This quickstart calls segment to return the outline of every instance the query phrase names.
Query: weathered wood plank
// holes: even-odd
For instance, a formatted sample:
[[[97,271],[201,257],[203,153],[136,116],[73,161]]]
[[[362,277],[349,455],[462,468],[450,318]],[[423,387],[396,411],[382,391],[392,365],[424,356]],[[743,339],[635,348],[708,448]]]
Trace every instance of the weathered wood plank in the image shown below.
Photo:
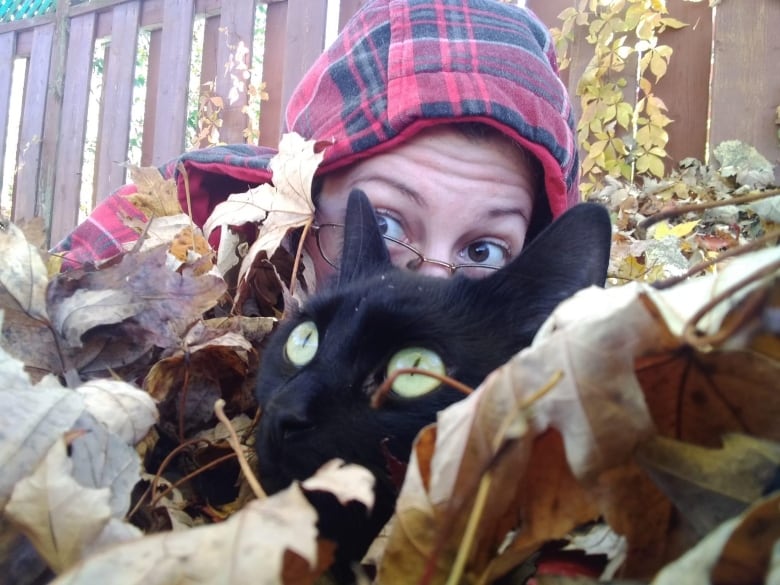
[[[138,0],[133,0],[117,6],[113,10],[112,34],[103,82],[103,97],[101,105],[100,126],[97,144],[97,153],[95,189],[95,202],[103,200],[124,183],[126,170],[122,163],[126,162],[129,140],[130,122],[135,62],[139,24],[140,5]]]
[[[215,15],[205,19],[201,67],[199,85],[199,91],[202,96],[206,91],[210,95],[216,94],[216,80],[221,71],[224,71],[224,66],[218,65],[218,47],[221,42],[224,42],[224,37],[220,30],[220,15]],[[208,138],[203,138],[198,145],[199,148],[204,148],[209,146]]]
[[[187,112],[187,100],[190,57],[193,28],[194,5],[193,0],[165,0],[164,10],[160,68],[161,74],[157,98],[153,155],[152,164],[161,164],[178,155],[184,150],[185,127]]]
[[[54,24],[47,24],[35,29],[33,46],[28,66],[20,130],[18,168],[14,192],[13,220],[30,219],[39,214],[38,203],[38,184],[37,180],[40,158],[52,42],[54,34]]]
[[[340,0],[339,5],[339,21],[338,30],[340,31],[351,17],[358,10],[365,0]],[[335,2],[339,0],[329,0]]]
[[[15,36],[15,32],[8,32],[0,35],[0,189],[5,185],[4,168],[4,164],[7,145],[6,141],[8,130],[14,60]]]
[[[61,121],[56,163],[56,168],[50,237],[53,244],[59,241],[77,224],[80,198],[82,168],[92,66],[96,20],[95,12],[88,12],[70,19],[70,27],[62,102],[62,109],[65,114]]]
[[[326,18],[327,14],[327,0],[288,0],[287,24],[286,29],[286,46],[284,54],[284,71],[282,87],[282,98],[283,112],[292,93],[304,74],[322,52],[324,48]]]
[[[259,143],[264,146],[277,147],[280,138],[283,122],[283,101],[282,90],[285,61],[285,45],[288,5],[286,1],[267,5],[263,74],[263,79],[268,99],[262,102],[259,124]]]
[[[141,166],[152,166],[155,131],[156,108],[157,104],[156,97],[159,91],[160,75],[160,66],[162,39],[162,29],[150,30],[149,57],[147,71],[147,78],[142,143]]]
[[[673,121],[667,128],[669,136],[667,168],[674,168],[678,162],[689,156],[704,161],[707,138],[707,128],[712,30],[712,12],[707,3],[697,3],[680,0],[670,0],[668,6],[671,16],[691,25],[679,30],[668,29],[661,37],[659,42],[673,48],[666,75],[655,85],[655,92],[664,102],[668,108],[667,114]]]
[[[225,2],[222,8],[220,23],[221,34],[217,46],[217,60],[216,93],[223,97],[222,126],[220,130],[220,140],[227,143],[246,142],[243,133],[248,124],[248,116],[242,111],[248,102],[247,90],[248,78],[248,69],[251,64],[254,28],[255,8],[253,0],[242,2]],[[229,62],[231,67],[225,67]]]
[[[38,172],[38,212],[43,218],[47,229],[51,227],[54,204],[54,189],[57,155],[61,128],[63,91],[69,34],[69,20],[67,14],[70,0],[57,0],[55,24],[46,101],[41,155]]]
[[[780,60],[780,4],[777,0],[746,0],[738,3],[726,2],[717,5],[714,38],[710,147],[714,147],[724,140],[739,139],[757,148],[768,160],[777,165],[780,160],[780,149],[775,121],[775,109],[780,103],[780,76],[777,71]],[[776,166],[775,179],[780,182],[780,166]]]

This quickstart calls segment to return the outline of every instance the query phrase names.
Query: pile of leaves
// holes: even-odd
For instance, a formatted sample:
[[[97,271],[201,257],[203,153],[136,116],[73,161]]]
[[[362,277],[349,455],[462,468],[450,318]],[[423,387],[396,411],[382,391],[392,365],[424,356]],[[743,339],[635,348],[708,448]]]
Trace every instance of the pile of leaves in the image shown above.
[[[437,423],[419,434],[391,526],[372,552],[377,583],[487,583],[513,568],[529,566],[550,543],[605,558],[605,577],[660,583],[760,583],[778,579],[780,534],[780,397],[777,386],[780,354],[778,213],[772,166],[742,144],[730,144],[717,151],[718,168],[687,160],[672,177],[640,187],[614,182],[596,196],[612,211],[615,229],[610,288],[586,290],[559,306],[533,344],[491,375],[475,394],[442,412]],[[41,226],[0,224],[0,466],[0,574],[12,583],[310,583],[325,579],[334,544],[317,537],[316,514],[303,492],[329,490],[341,500],[372,504],[371,477],[364,469],[334,461],[308,480],[268,498],[258,492],[252,436],[260,417],[252,392],[262,341],[280,317],[314,289],[308,259],[281,245],[291,229],[307,229],[312,219],[311,180],[321,156],[314,145],[287,135],[273,164],[274,183],[233,196],[217,208],[201,233],[179,209],[174,186],[149,169],[134,170],[139,192],[133,202],[155,219],[138,227],[139,243],[110,262],[61,274],[38,247]],[[207,238],[220,228],[220,250],[212,251]],[[536,583],[554,582],[540,573]]]

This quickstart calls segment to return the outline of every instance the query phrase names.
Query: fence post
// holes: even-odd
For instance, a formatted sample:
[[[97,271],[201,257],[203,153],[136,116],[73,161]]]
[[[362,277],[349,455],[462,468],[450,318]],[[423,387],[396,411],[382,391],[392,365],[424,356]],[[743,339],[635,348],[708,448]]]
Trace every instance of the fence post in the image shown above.
[[[0,34],[0,190],[4,185],[4,166],[9,115],[15,47],[16,38],[15,32],[11,31],[6,33]]]
[[[81,171],[84,160],[84,147],[86,128],[97,16],[94,11],[71,17],[69,26],[70,32],[67,47],[67,55],[61,108],[65,115],[61,117],[57,142],[56,167],[53,179],[53,197],[51,209],[50,244],[57,244],[78,222],[81,185]]]
[[[184,129],[186,125],[190,53],[193,30],[194,0],[164,0],[160,66],[159,92],[156,98],[156,110],[154,144],[152,162],[157,166],[181,154],[184,149]]]
[[[671,16],[685,22],[688,26],[678,30],[668,29],[660,37],[660,43],[670,46],[673,50],[666,74],[655,86],[654,91],[664,102],[668,109],[667,115],[674,121],[667,128],[669,139],[666,149],[668,156],[666,164],[667,171],[688,156],[704,161],[707,138],[707,121],[709,113],[709,88],[712,34],[712,9],[705,2],[697,3],[681,0],[669,0],[668,8]]]
[[[38,178],[44,123],[45,106],[54,32],[54,23],[49,23],[35,28],[27,75],[20,132],[18,165],[14,191],[13,220],[31,219],[40,213],[37,197]]]
[[[221,33],[218,38],[217,53],[216,94],[223,97],[222,124],[220,131],[220,141],[229,143],[246,142],[243,132],[247,125],[248,117],[243,109],[248,103],[247,87],[249,79],[235,79],[242,76],[241,65],[246,73],[251,63],[255,13],[255,1],[244,0],[241,2],[222,2],[220,24]],[[246,51],[238,63],[237,59],[239,55],[237,50],[242,43]],[[226,71],[225,66],[229,63],[234,65]],[[243,88],[233,86],[243,82]],[[235,100],[230,102],[232,92]]]
[[[140,9],[139,0],[118,5],[113,8],[110,45],[108,49],[103,81],[103,95],[100,114],[100,126],[97,145],[94,199],[99,202],[124,183],[125,169],[120,165],[126,161],[128,148],[135,61],[139,25]]]
[[[742,2],[724,2],[716,6],[715,18],[710,145],[714,147],[724,140],[739,139],[753,146],[776,166],[780,158],[780,145],[778,141],[775,109],[780,103],[780,76],[777,71],[780,58],[780,2],[776,0],[746,0]],[[775,179],[780,183],[780,164],[775,169]]]
[[[58,147],[60,136],[60,125],[63,101],[63,90],[65,67],[69,34],[68,17],[69,0],[58,0],[55,13],[54,30],[46,96],[45,113],[42,141],[42,149],[38,172],[37,203],[37,212],[44,219],[49,239],[51,235],[50,230],[53,221],[54,201],[54,186]]]

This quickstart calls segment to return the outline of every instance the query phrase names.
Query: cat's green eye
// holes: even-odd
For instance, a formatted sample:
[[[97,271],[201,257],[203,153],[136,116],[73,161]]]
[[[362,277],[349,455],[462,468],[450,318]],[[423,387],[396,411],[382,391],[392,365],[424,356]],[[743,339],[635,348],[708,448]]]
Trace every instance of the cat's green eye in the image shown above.
[[[410,347],[399,351],[392,356],[388,363],[387,372],[388,376],[398,369],[409,368],[417,368],[441,375],[445,374],[445,366],[440,356],[430,349],[418,347]],[[406,398],[413,398],[421,396],[440,386],[441,382],[433,377],[421,373],[417,374],[404,374],[397,376],[392,385],[392,389],[399,395]]]
[[[316,325],[313,321],[305,321],[294,328],[288,337],[285,346],[285,356],[289,362],[298,367],[302,367],[308,364],[314,357],[318,348],[318,331]]]

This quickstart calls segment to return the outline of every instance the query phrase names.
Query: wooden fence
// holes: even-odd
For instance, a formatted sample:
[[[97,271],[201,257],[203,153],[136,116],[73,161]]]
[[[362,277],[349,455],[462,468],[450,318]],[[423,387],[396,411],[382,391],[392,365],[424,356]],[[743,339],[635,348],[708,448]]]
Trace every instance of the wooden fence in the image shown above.
[[[339,4],[339,27],[357,10],[362,0],[97,0],[73,5],[67,0],[58,0],[56,13],[0,25],[0,163],[9,156],[16,162],[14,172],[3,175],[0,164],[0,185],[13,180],[13,220],[42,215],[49,229],[51,243],[59,240],[77,223],[91,74],[96,40],[111,37],[106,49],[93,184],[93,202],[103,198],[124,181],[130,129],[130,111],[138,35],[141,30],[149,31],[150,39],[142,145],[141,164],[161,164],[184,151],[191,44],[195,16],[205,17],[201,82],[216,80],[215,94],[225,99],[219,140],[226,142],[244,141],[246,94],[229,103],[232,80],[224,71],[240,44],[252,50],[256,2],[267,4],[263,77],[269,97],[263,104],[260,119],[260,143],[275,145],[281,132],[283,107],[299,78],[324,47],[328,1]],[[709,146],[734,137],[754,145],[775,164],[780,156],[775,118],[780,99],[780,34],[780,2],[776,0],[722,0],[714,15],[707,2],[667,1],[671,15],[694,26],[666,33],[661,41],[675,48],[668,73],[655,87],[675,121],[669,128],[670,165],[688,156],[704,158]],[[21,57],[27,62],[16,153],[6,152],[10,112],[13,63]],[[575,0],[527,0],[547,26],[560,26],[556,16]],[[578,76],[591,56],[585,43],[574,45],[572,67],[564,74],[573,97]],[[248,66],[250,54],[240,57]]]

